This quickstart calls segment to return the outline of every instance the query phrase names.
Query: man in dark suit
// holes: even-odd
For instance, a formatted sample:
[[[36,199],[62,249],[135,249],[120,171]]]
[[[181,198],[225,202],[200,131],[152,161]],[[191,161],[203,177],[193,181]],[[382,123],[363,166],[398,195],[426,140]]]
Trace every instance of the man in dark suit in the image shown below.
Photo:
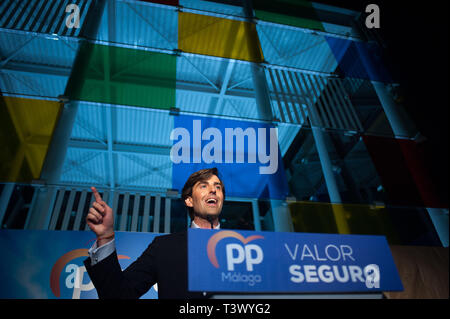
[[[89,251],[89,257],[84,262],[87,271],[97,291],[99,298],[139,298],[144,294],[156,283],[158,284],[158,298],[180,299],[209,297],[209,294],[200,292],[189,292],[187,278],[187,231],[156,237],[139,258],[123,271],[122,271],[118,262],[114,239],[114,223],[112,210],[102,199],[96,189],[92,187],[95,200],[89,210],[86,220],[89,227],[97,235],[97,240]],[[219,222],[218,218],[221,212],[225,195],[225,190],[216,168],[199,170],[190,176],[183,187],[182,196],[192,221],[191,227],[200,228],[219,228]]]

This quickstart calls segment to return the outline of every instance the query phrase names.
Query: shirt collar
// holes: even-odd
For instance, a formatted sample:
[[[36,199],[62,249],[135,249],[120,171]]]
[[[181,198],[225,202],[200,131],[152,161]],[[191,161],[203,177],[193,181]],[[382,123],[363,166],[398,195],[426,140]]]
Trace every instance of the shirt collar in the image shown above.
[[[193,220],[191,223],[191,228],[200,228]],[[220,223],[218,223],[217,226],[214,226],[214,229],[220,229]]]

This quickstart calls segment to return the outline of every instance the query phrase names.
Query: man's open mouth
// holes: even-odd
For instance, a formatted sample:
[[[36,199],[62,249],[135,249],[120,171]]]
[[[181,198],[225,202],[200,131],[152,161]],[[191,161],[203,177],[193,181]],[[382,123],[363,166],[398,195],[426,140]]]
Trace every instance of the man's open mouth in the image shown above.
[[[218,200],[214,198],[209,198],[205,200],[206,204],[209,206],[213,206],[213,207],[217,206],[218,202]]]

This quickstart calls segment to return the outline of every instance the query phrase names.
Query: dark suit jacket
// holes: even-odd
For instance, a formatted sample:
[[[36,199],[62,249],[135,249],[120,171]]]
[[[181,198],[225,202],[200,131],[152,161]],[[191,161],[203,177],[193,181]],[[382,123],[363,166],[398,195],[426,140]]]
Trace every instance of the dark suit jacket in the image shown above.
[[[156,237],[139,258],[123,271],[122,271],[115,252],[92,267],[89,257],[84,262],[87,271],[97,291],[99,298],[112,298],[116,299],[123,298],[128,298],[135,299],[139,298],[144,294],[156,283],[158,284],[158,298],[180,299],[195,298],[207,298],[211,295],[200,292],[189,292],[187,276],[188,272],[187,265],[187,231],[178,233]]]

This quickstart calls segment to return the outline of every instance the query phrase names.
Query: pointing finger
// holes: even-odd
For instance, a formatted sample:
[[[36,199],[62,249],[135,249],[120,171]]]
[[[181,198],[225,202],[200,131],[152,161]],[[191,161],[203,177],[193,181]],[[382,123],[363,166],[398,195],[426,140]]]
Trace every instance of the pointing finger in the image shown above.
[[[102,199],[100,195],[95,187],[91,187],[91,189],[95,197],[96,201],[100,203],[101,201],[102,203]]]

